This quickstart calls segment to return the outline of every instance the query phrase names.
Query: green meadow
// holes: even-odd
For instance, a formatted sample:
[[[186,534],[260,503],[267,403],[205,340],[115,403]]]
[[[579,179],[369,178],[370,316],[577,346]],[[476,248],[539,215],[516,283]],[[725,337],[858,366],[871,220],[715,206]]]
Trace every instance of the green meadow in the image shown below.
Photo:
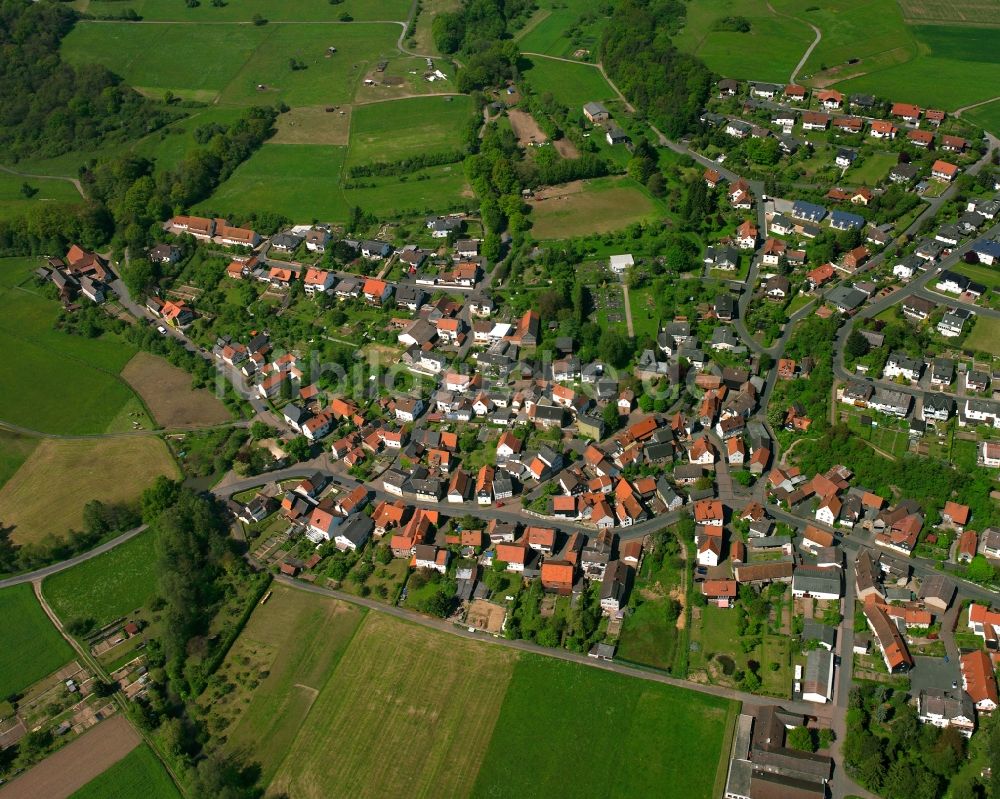
[[[408,16],[411,4],[410,0],[380,0],[376,3],[369,0],[345,0],[335,5],[326,0],[230,0],[218,8],[206,1],[191,9],[183,0],[121,0],[75,0],[73,5],[80,10],[96,15],[121,13],[124,7],[133,9],[147,21],[218,22],[250,22],[257,13],[271,22],[336,22],[345,14],[358,21],[382,20],[403,22]]]
[[[592,101],[603,101],[615,99],[617,95],[599,70],[593,66],[582,64],[576,64],[540,57],[533,57],[527,60],[529,64],[524,71],[525,77],[538,94],[550,92],[556,100],[575,110],[579,110],[585,103]]]
[[[350,142],[347,158],[348,166],[377,162],[390,162],[421,154],[458,150],[462,147],[463,134],[473,114],[472,99],[467,96],[431,96],[396,100],[355,106],[352,112]]]
[[[97,627],[104,626],[142,607],[156,590],[156,564],[155,541],[151,532],[146,532],[97,557],[46,578],[43,584],[43,592],[56,614],[64,621],[83,618],[93,619]]]
[[[136,396],[118,374],[136,351],[131,345],[107,336],[91,339],[70,335],[54,329],[60,308],[59,304],[43,295],[31,276],[37,259],[0,259],[0,344],[18,356],[0,361],[0,384],[6,388],[0,394],[0,419],[18,425],[51,433],[79,434],[104,432],[126,402]]]

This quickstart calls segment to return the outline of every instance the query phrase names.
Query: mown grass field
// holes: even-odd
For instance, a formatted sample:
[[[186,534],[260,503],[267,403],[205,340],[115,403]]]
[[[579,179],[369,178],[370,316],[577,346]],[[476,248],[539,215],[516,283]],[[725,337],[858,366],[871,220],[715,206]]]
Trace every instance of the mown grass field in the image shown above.
[[[392,162],[415,155],[458,150],[462,144],[462,135],[473,114],[472,99],[467,96],[414,98],[355,106],[352,112],[350,143],[347,156],[347,166],[377,162]]]
[[[156,564],[155,541],[152,532],[145,532],[99,556],[46,578],[43,584],[43,592],[51,607],[64,623],[73,619],[93,619],[97,627],[101,627],[142,607],[156,591]]]
[[[154,437],[118,437],[113,438],[73,440],[44,439],[15,474],[0,490],[0,504],[4,523],[14,527],[12,539],[19,544],[39,542],[51,534],[60,535],[82,527],[84,505],[94,499],[107,503],[127,503],[136,501],[143,490],[161,475],[177,478],[178,470],[163,441]]]
[[[417,18],[415,35],[408,49],[421,53],[439,53],[434,43],[432,30],[433,20],[437,14],[458,10],[461,6],[461,0],[421,0],[421,10]]]
[[[239,167],[214,195],[199,206],[200,211],[239,214],[244,214],[263,209],[279,212],[293,219],[307,221],[316,218],[326,221],[347,221],[350,206],[357,206],[384,217],[398,215],[410,210],[421,213],[447,210],[464,197],[471,197],[461,163],[426,168],[404,176],[363,178],[364,188],[343,189],[341,175],[346,148],[325,145],[267,144]]]
[[[813,33],[804,22],[774,13],[763,3],[746,0],[693,0],[687,4],[686,24],[675,40],[678,47],[699,56],[712,69],[725,76],[739,78],[781,82],[785,82],[813,38]],[[717,20],[728,16],[742,16],[751,21],[751,32],[743,33],[711,30]]]
[[[209,426],[224,423],[232,419],[232,415],[218,397],[206,388],[193,389],[191,375],[160,357],[144,352],[139,352],[125,365],[121,375],[144,401],[158,423],[165,428],[184,426]]]
[[[472,797],[527,796],[678,797],[710,797],[722,757],[722,741],[737,705],[729,701],[533,655],[522,655],[517,662],[487,755],[472,792]],[[600,757],[580,757],[582,741],[588,751],[601,753]]]
[[[67,181],[61,180],[26,178],[0,171],[0,219],[9,219],[20,215],[38,205],[53,203],[66,203],[77,204],[82,202],[82,198],[73,185]],[[31,197],[25,197],[21,190],[24,183],[38,191]]]
[[[20,435],[0,429],[0,489],[13,476],[34,450],[38,443],[39,439]]]
[[[217,7],[205,2],[194,8],[187,7],[185,3],[172,0],[128,0],[127,7],[135,9],[145,20],[197,22],[248,22],[258,13],[271,22],[329,22],[338,20],[341,15],[346,13],[356,20],[405,20],[409,12],[410,4],[408,0],[380,0],[376,3],[359,0],[347,0],[335,5],[325,0],[240,0]],[[96,15],[121,13],[123,6],[122,0],[74,0],[73,7]]]
[[[319,696],[270,788],[306,799],[334,796],[377,797],[404,795],[446,797],[468,795],[470,776],[481,767],[517,656],[513,652],[437,633],[379,614],[369,614]],[[507,749],[505,759],[517,749]]]
[[[41,294],[30,274],[40,261],[26,258],[0,259],[0,345],[17,356],[0,360],[0,420],[49,433],[79,434],[103,432],[127,402],[136,395],[117,375],[137,350],[117,339],[109,337],[90,339],[69,335],[53,329],[59,313],[59,305]]]
[[[560,102],[568,106],[571,110],[581,113],[582,105],[591,101],[604,101],[614,99],[616,95],[607,81],[596,67],[584,64],[576,64],[539,57],[533,57],[528,60],[531,65],[524,70],[524,75],[537,93],[550,93]]]
[[[323,690],[365,616],[365,610],[275,584],[270,601],[257,609],[223,666],[222,673],[231,678],[243,673],[245,657],[267,669],[268,674],[253,693],[238,691],[212,701],[213,712],[222,713],[228,722],[226,749],[234,752],[249,753],[261,763],[264,783],[268,782],[287,755],[317,696]],[[236,681],[245,687],[246,679]]]
[[[898,0],[907,23],[935,22],[951,25],[958,23],[976,23],[991,19],[996,13],[996,0]]]
[[[35,597],[30,583],[0,590],[0,636],[5,644],[0,649],[0,699],[4,699],[11,695],[21,691],[59,668],[73,658],[73,651],[49,620]]]
[[[121,760],[71,795],[69,799],[107,799],[111,797],[153,799],[180,799],[181,795],[160,761],[146,744],[140,744]]]
[[[564,238],[621,229],[634,222],[657,216],[661,210],[661,206],[631,179],[612,177],[571,183],[561,187],[553,187],[546,192],[554,195],[547,199],[531,201],[532,211],[530,217],[533,225],[531,235],[539,240]]]

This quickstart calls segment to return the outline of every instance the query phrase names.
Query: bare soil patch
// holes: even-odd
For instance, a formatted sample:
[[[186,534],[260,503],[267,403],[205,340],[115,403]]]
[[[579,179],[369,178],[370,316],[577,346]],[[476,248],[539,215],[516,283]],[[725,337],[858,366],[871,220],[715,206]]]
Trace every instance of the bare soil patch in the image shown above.
[[[680,604],[682,609],[677,619],[676,624],[677,629],[683,629],[686,625],[686,597],[684,592],[678,585],[670,591],[670,596]]]
[[[571,181],[571,182],[545,188],[535,192],[534,197],[535,200],[541,200],[558,199],[582,193],[587,185],[581,180]]]
[[[284,114],[279,115],[274,136],[268,141],[272,144],[305,144],[347,146],[349,139],[351,115],[351,105],[297,107]]]
[[[208,426],[231,421],[232,417],[227,408],[207,389],[191,389],[191,377],[188,373],[160,358],[145,352],[139,352],[129,362],[120,374],[140,395],[159,424],[165,427],[192,426]]]
[[[130,753],[140,742],[140,737],[123,716],[116,715],[86,733],[56,752],[0,790],[1,799],[65,799]]]
[[[507,113],[513,130],[518,139],[519,144],[526,147],[532,144],[538,144],[547,141],[548,138],[531,115],[521,110],[511,108]]]
[[[563,158],[570,159],[574,159],[579,158],[580,154],[574,143],[571,140],[564,138],[554,141],[554,146],[556,150]]]

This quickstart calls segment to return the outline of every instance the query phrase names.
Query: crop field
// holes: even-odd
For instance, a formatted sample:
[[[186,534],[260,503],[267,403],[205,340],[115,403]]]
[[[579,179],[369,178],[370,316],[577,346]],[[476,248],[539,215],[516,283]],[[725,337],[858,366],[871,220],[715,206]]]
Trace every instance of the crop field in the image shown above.
[[[246,660],[268,674],[249,697],[237,691],[212,701],[212,711],[222,715],[229,725],[226,746],[233,751],[251,750],[261,765],[265,784],[271,778],[287,754],[314,701],[326,684],[364,617],[365,610],[275,584],[270,600],[255,611],[222,668],[222,675],[233,677],[243,670]]]
[[[88,501],[96,499],[106,503],[126,503],[136,501],[143,490],[159,476],[178,477],[178,470],[163,441],[154,437],[119,437],[99,439],[69,440],[43,439],[24,464],[0,490],[0,507],[4,508],[4,523],[14,527],[12,538],[19,544],[38,542],[51,534],[61,535],[72,529],[80,529],[83,522],[83,508]],[[95,472],[95,464],[100,464],[100,472]]]
[[[62,53],[72,64],[97,60],[125,78],[132,85],[157,97],[170,90],[177,96],[204,101],[218,100],[224,105],[247,106],[257,104],[313,105],[351,101],[366,69],[378,60],[399,54],[395,47],[400,27],[391,24],[325,25],[278,24],[263,26],[236,24],[222,26],[179,24],[137,25],[133,23],[82,22],[63,40]],[[292,70],[290,59],[300,61],[305,68]],[[326,50],[336,46],[337,52],[331,56]]]
[[[59,304],[39,294],[30,275],[37,259],[0,259],[0,344],[18,356],[0,361],[0,383],[5,389],[0,395],[0,420],[45,432],[73,434],[103,432],[134,394],[117,375],[137,350],[117,339],[108,337],[92,339],[69,335],[53,329],[59,313]]]
[[[16,217],[36,206],[48,203],[81,203],[82,198],[73,185],[67,181],[62,180],[25,178],[0,171],[0,220]],[[21,190],[25,183],[38,192],[32,196],[27,198]]]
[[[555,795],[625,797],[650,796],[686,798],[710,796],[722,758],[722,741],[739,705],[726,700],[538,656],[522,655],[517,662],[486,758],[472,793],[474,797]],[[592,752],[601,752],[601,757],[580,757],[580,741]]]
[[[24,584],[0,590],[0,631],[4,645],[0,649],[0,698],[5,698],[24,689],[55,671],[73,658],[73,651],[49,620],[35,596],[31,584]]]
[[[84,733],[24,773],[0,790],[3,799],[36,799],[40,797],[66,797],[83,788],[91,781],[121,761],[141,743],[140,737],[122,714],[116,714]]]
[[[540,240],[562,238],[618,230],[634,222],[657,216],[661,207],[632,180],[619,178],[600,178],[552,187],[536,194],[531,203],[532,236]]]
[[[480,769],[516,659],[514,652],[434,632],[379,614],[369,614],[319,696],[270,788],[306,799],[332,796],[375,797],[406,795],[445,797],[466,796],[469,788],[469,775]],[[521,758],[524,746],[504,749],[507,756],[516,750]]]
[[[558,101],[578,112],[586,102],[611,100],[617,96],[597,67],[583,64],[576,64],[539,57],[534,57],[529,60],[530,65],[524,71],[525,76],[537,93],[550,92]]]
[[[38,443],[39,439],[20,435],[0,429],[0,489],[13,476],[34,450]]]
[[[737,78],[785,82],[814,37],[812,31],[804,22],[774,13],[766,4],[747,0],[693,0],[687,6],[686,26],[674,40],[679,48],[699,56],[712,69],[723,75]],[[751,22],[750,33],[711,30],[717,20],[728,16],[744,16]]]
[[[375,162],[392,162],[415,155],[458,150],[462,145],[462,134],[473,114],[472,99],[467,96],[434,96],[360,105],[353,109],[347,163],[350,166]]]
[[[983,126],[995,136],[1000,136],[1000,100],[994,100],[994,101],[966,111],[962,113],[962,118]]]
[[[107,797],[142,797],[142,799],[180,799],[181,795],[161,763],[146,744],[140,744],[123,758],[71,795],[70,799],[107,799]]]
[[[739,705],[696,693],[459,638],[277,584],[268,602],[257,608],[223,666],[221,676],[237,688],[215,694],[212,689],[202,699],[223,722],[228,749],[260,762],[269,793],[300,797],[413,795],[434,797],[578,795],[627,796],[708,796],[716,776],[723,739]],[[567,771],[583,738],[611,754]],[[680,770],[699,772],[683,794],[671,791],[669,775]],[[642,768],[628,768],[628,762],[642,762]]]
[[[937,23],[953,25],[957,22],[979,24],[991,21],[997,25],[999,8],[996,0],[898,0],[905,19],[909,24],[928,23]]]
[[[405,21],[410,9],[410,0],[380,0],[376,3],[365,0],[345,0],[337,5],[324,0],[232,0],[218,8],[205,1],[195,8],[187,7],[185,3],[172,0],[129,0],[124,5],[135,10],[146,20],[196,22],[249,22],[257,13],[271,22],[336,22],[344,13],[359,21],[382,20]],[[73,7],[95,15],[120,13],[123,9],[122,0],[74,0]]]
[[[161,358],[145,352],[138,352],[128,363],[120,374],[142,398],[158,423],[165,428],[181,426],[207,426],[224,423],[232,419],[232,415],[219,399],[208,389],[193,389],[191,375]]]
[[[108,624],[143,606],[156,591],[156,562],[155,543],[152,532],[145,532],[97,557],[46,578],[43,584],[43,593],[54,611],[64,623],[73,619],[92,618],[98,627]]]

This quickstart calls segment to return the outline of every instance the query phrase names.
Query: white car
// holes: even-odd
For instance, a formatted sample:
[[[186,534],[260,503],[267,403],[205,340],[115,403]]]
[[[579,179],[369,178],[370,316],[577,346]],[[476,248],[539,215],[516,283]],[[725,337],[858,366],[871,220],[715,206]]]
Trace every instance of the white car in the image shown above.
[[[158,325],[156,329],[159,334],[163,335],[167,335],[167,331],[165,327],[162,325]]]

